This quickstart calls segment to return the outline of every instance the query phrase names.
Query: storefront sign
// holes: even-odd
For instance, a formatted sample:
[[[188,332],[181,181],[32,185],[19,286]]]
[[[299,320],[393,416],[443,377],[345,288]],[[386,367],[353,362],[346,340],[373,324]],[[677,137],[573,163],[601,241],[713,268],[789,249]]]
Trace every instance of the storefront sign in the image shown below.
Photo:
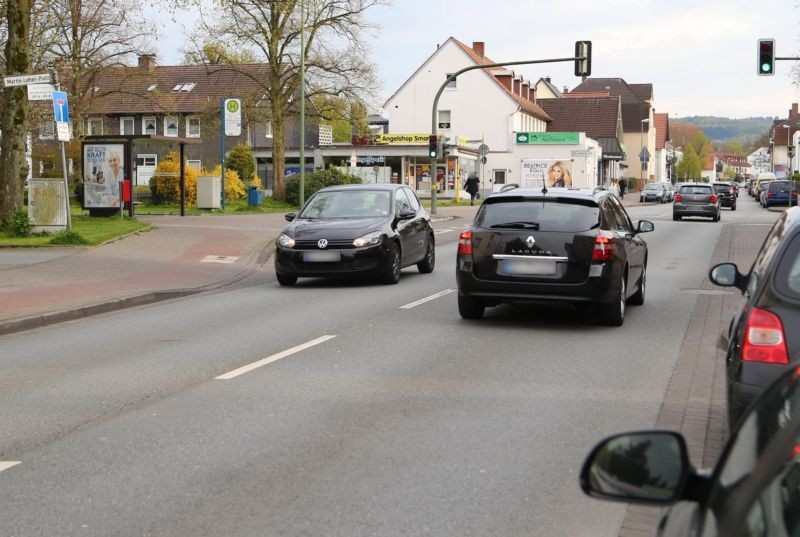
[[[555,144],[574,145],[580,143],[580,133],[576,132],[517,132],[515,138],[517,144]]]
[[[402,145],[417,144],[421,145],[429,143],[428,142],[430,134],[382,134],[373,136],[373,143],[378,144],[404,144]]]
[[[382,156],[363,156],[361,157],[357,157],[356,161],[358,165],[362,165],[371,166],[377,164],[384,164],[386,159]]]

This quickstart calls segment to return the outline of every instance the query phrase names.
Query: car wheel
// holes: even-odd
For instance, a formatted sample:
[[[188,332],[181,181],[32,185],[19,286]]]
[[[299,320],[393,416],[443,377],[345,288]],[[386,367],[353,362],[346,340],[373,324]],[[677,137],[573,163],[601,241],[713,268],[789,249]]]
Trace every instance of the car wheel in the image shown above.
[[[721,217],[722,216],[718,213],[713,217],[712,221],[715,222],[719,221]]]
[[[417,262],[417,267],[420,273],[429,273],[433,272],[435,265],[435,243],[434,238],[431,234],[428,239],[427,243],[428,242],[424,259],[418,263]]]
[[[618,298],[614,303],[606,304],[601,304],[601,317],[604,323],[611,326],[620,326],[623,324],[626,305],[626,289],[625,276],[623,275],[620,284],[620,292]]]
[[[390,247],[389,259],[390,263],[388,268],[383,277],[383,282],[387,284],[397,284],[400,278],[401,264],[401,255],[400,250],[397,244],[393,242]]]
[[[681,216],[674,214],[673,215],[673,221],[679,221],[683,218]]]
[[[735,204],[731,207],[731,211],[735,211],[736,210],[736,206]]]
[[[484,304],[473,298],[472,298],[458,294],[458,307],[461,317],[465,319],[480,319],[483,315],[485,308]]]
[[[282,286],[294,286],[296,283],[298,278],[297,276],[279,273],[276,273],[278,283]]]
[[[643,305],[645,300],[646,286],[646,266],[642,269],[642,274],[640,279],[639,286],[635,294],[631,296],[628,300],[629,304],[638,306]]]

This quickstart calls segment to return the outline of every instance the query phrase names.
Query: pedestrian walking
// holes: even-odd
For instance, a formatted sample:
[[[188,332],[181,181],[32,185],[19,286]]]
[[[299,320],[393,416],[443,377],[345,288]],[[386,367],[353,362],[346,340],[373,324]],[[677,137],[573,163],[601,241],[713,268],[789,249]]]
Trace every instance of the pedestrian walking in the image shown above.
[[[624,197],[627,186],[626,182],[624,178],[619,178],[619,183],[620,199],[623,199]]]
[[[470,172],[465,182],[464,188],[466,192],[470,194],[470,205],[474,205],[474,202],[478,194],[480,182],[475,172]]]

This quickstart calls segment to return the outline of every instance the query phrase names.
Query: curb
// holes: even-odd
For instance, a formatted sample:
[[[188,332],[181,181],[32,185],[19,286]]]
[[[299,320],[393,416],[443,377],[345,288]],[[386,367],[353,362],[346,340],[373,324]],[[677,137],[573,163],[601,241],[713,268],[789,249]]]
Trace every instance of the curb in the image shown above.
[[[41,314],[23,318],[0,321],[0,336],[16,333],[54,324],[86,318],[92,316],[184,297],[219,289],[240,282],[253,274],[261,268],[271,259],[275,239],[271,239],[264,244],[260,254],[252,265],[245,267],[238,273],[226,279],[192,288],[166,289],[123,298],[118,298],[72,309]]]

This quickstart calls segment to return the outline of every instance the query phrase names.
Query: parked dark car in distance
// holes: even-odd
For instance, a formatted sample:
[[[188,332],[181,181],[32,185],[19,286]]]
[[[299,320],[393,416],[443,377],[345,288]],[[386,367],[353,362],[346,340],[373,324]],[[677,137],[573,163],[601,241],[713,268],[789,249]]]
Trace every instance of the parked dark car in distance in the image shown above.
[[[282,286],[294,285],[299,277],[314,277],[371,274],[390,284],[397,283],[402,268],[415,264],[421,273],[431,273],[435,268],[435,242],[429,216],[412,190],[406,186],[390,184],[366,184],[328,187],[316,192],[308,201],[299,214],[289,213],[285,217],[290,223],[276,240],[275,265],[276,277]]]
[[[580,472],[580,486],[586,494],[595,498],[667,507],[658,526],[657,535],[662,537],[689,536],[717,537],[796,536],[800,534],[800,410],[800,364],[795,364],[775,380],[747,412],[738,428],[734,429],[714,469],[695,469],[690,462],[686,441],[680,433],[668,431],[643,431],[618,434],[601,441],[589,454]]]
[[[719,198],[720,206],[723,207],[727,207],[734,211],[736,210],[736,204],[737,200],[735,191],[733,185],[735,183],[723,182],[715,182],[711,185]]]
[[[800,208],[795,207],[784,212],[770,230],[748,274],[742,274],[734,263],[724,263],[714,266],[710,273],[710,280],[718,286],[736,287],[742,291],[743,299],[733,317],[726,338],[726,357],[728,412],[731,427],[738,421],[744,410],[763,389],[788,367],[790,362],[800,358],[800,255]]]
[[[764,192],[762,205],[766,208],[774,206],[796,206],[798,202],[796,182],[788,180],[774,180],[769,183]]]
[[[688,183],[682,185],[677,193],[673,202],[673,220],[680,220],[684,217],[689,216],[693,216],[710,217],[715,222],[720,219],[720,204],[719,199],[711,185],[703,183]]]
[[[536,303],[540,302],[593,303],[599,305],[601,318],[606,324],[618,326],[623,323],[627,303],[638,305],[644,303],[646,284],[647,246],[639,234],[653,230],[653,224],[645,219],[633,224],[616,196],[605,190],[555,188],[551,189],[518,188],[492,194],[485,199],[473,222],[460,236],[457,257],[458,308],[462,318],[480,319],[486,307],[506,302]]]

